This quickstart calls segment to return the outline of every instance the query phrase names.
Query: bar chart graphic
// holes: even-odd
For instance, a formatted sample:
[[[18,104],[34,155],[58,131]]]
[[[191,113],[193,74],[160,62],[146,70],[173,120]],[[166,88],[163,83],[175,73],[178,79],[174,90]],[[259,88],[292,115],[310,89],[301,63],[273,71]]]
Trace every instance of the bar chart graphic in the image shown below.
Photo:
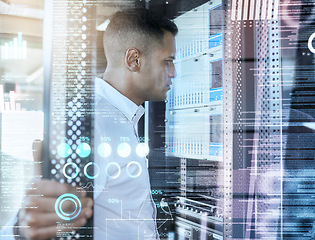
[[[2,85],[0,85],[0,113],[3,112],[12,111],[16,111],[21,110],[21,103],[17,103],[16,100],[16,94],[14,91],[10,91],[9,94],[9,101],[5,101],[4,86]]]
[[[1,58],[2,60],[19,59],[26,59],[27,55],[27,44],[26,40],[23,40],[23,37],[21,32],[19,32],[17,37],[13,38],[13,40],[2,44],[0,46]]]

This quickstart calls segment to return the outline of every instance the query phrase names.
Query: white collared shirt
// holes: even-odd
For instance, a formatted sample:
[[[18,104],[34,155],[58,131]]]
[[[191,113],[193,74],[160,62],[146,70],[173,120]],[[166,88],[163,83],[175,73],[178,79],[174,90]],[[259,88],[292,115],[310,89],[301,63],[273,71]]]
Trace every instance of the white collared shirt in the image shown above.
[[[107,83],[103,79],[96,78],[95,82],[94,137],[95,142],[94,161],[99,170],[99,175],[94,180],[94,240],[144,240],[159,239],[156,227],[155,218],[155,207],[150,192],[150,187],[148,171],[145,157],[138,156],[136,152],[136,148],[139,143],[138,139],[137,126],[139,120],[144,112],[143,106],[138,106]],[[18,218],[14,217],[0,232],[1,239],[14,240],[13,228]],[[101,147],[105,143],[111,147],[111,152]],[[96,166],[94,171],[98,171]]]
[[[95,134],[94,138],[95,142],[95,163],[99,166],[100,172],[99,177],[94,179],[94,199],[95,203],[94,208],[94,239],[120,240],[145,239],[158,239],[155,220],[155,207],[150,192],[150,187],[148,171],[145,157],[137,155],[136,148],[139,143],[137,133],[137,124],[144,112],[144,107],[138,106],[103,80],[98,78],[95,81],[95,109],[94,122]]]

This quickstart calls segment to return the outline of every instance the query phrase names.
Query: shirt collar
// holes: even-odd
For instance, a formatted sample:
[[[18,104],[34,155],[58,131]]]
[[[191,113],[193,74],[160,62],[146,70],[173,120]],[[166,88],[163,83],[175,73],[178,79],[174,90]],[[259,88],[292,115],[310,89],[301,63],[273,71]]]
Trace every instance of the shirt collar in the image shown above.
[[[137,123],[145,111],[142,105],[138,106],[133,102],[129,99],[123,95],[104,80],[99,78],[96,78],[95,83],[96,93],[106,99],[120,111],[125,115],[128,120],[134,123]]]

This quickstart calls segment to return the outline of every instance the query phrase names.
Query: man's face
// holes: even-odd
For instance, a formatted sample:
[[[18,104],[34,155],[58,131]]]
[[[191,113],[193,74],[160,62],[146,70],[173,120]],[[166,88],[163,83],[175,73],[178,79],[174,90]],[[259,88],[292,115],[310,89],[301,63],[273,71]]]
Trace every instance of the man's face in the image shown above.
[[[166,99],[167,93],[170,89],[171,81],[175,76],[175,71],[174,62],[176,49],[175,44],[175,39],[173,35],[169,32],[165,32],[163,41],[163,45],[155,50],[152,50],[152,52],[146,56],[146,60],[142,67],[141,74],[141,81],[137,81],[140,85],[138,89],[140,90],[139,94],[143,94],[143,99],[147,101],[162,101]]]

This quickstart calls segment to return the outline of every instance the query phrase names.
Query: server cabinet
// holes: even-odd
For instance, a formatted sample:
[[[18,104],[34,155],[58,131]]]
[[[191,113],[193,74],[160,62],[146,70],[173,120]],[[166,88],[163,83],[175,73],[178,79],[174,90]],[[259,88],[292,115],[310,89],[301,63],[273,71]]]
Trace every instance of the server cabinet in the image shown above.
[[[313,202],[307,192],[313,186],[311,177],[313,161],[312,146],[312,106],[314,99],[311,87],[314,74],[313,65],[313,55],[314,33],[312,7],[311,2],[269,0],[263,1],[242,0],[218,1],[213,0],[196,4],[180,1],[178,15],[173,19],[180,29],[176,40],[177,52],[175,63],[177,75],[167,98],[164,123],[159,122],[161,132],[165,129],[165,146],[160,146],[166,157],[167,185],[173,191],[165,190],[166,195],[174,201],[174,230],[176,239],[294,239],[298,238],[307,239],[312,236],[314,218],[312,214]],[[308,147],[301,147],[306,144],[304,138],[309,139]],[[295,127],[302,124],[304,128]],[[307,168],[304,161],[310,164]]]
[[[224,30],[224,6],[221,0],[204,3],[181,15],[174,20],[179,28],[179,33],[176,39],[177,53],[175,63],[176,75],[166,103],[165,120],[165,154],[169,161],[176,158],[179,168],[180,190],[175,202],[175,233],[176,239],[223,239],[224,226],[223,189],[223,93],[224,89],[223,85],[224,53],[223,42]]]

